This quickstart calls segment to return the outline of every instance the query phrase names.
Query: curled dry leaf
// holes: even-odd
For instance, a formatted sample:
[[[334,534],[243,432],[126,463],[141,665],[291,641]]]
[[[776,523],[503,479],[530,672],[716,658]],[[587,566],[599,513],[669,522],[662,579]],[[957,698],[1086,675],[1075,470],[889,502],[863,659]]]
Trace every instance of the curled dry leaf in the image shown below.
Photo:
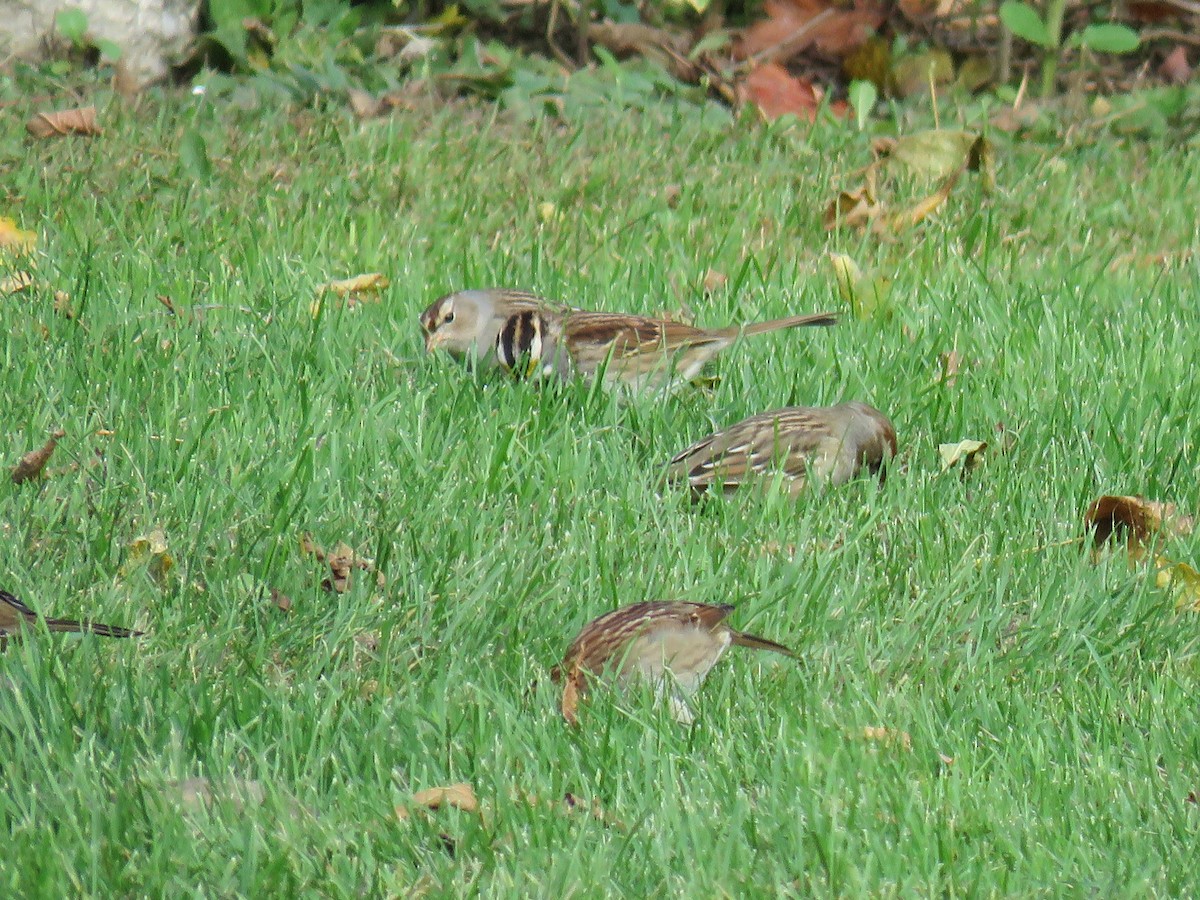
[[[32,117],[26,124],[27,131],[34,137],[40,139],[56,136],[64,136],[74,134],[89,135],[98,135],[102,133],[96,119],[96,110],[94,106],[46,113],[40,113]]]
[[[833,202],[826,208],[823,218],[825,230],[832,230],[839,227],[864,228],[882,214],[884,207],[875,196],[873,184],[868,183],[854,190],[840,192]]]
[[[1192,69],[1188,61],[1186,48],[1181,44],[1177,44],[1170,54],[1165,58],[1159,67],[1159,73],[1167,82],[1178,85],[1186,84],[1191,79]]]
[[[578,726],[578,709],[580,698],[580,686],[583,674],[579,667],[575,665],[563,680],[563,690],[560,703],[560,712],[569,726]]]
[[[319,561],[328,563],[332,575],[321,582],[322,588],[328,592],[344,593],[350,589],[352,569],[357,568],[366,572],[374,571],[373,560],[356,555],[350,546],[341,541],[332,551],[327,551],[315,543],[310,532],[303,532],[300,537],[300,548],[302,556],[312,555]],[[386,587],[386,579],[382,573],[376,571],[376,582],[379,588]]]
[[[1191,534],[1196,523],[1193,517],[1180,514],[1174,504],[1148,500],[1137,496],[1105,495],[1093,502],[1085,514],[1085,526],[1092,531],[1095,546],[1102,546],[1118,533],[1124,535],[1130,547],[1144,545],[1155,535],[1161,533],[1179,536]]]
[[[413,795],[412,802],[413,807],[435,810],[445,807],[453,808],[473,813],[479,813],[479,803],[471,785],[465,781],[443,787],[436,787],[418,791]],[[407,806],[400,805],[395,808],[396,817],[402,821],[410,819],[412,814]]]
[[[735,55],[743,59],[754,57],[775,62],[785,62],[811,47],[820,56],[828,60],[840,60],[865,42],[885,20],[886,14],[883,8],[868,0],[833,6],[823,0],[766,0],[763,7],[766,16],[743,31],[735,45]]]
[[[12,471],[11,476],[13,484],[20,484],[33,479],[41,477],[46,466],[56,447],[59,440],[65,436],[65,431],[58,429],[53,432],[42,447],[24,455]]]
[[[325,293],[332,293],[342,301],[346,308],[350,309],[369,301],[378,302],[380,292],[391,284],[389,279],[381,273],[368,273],[347,279],[331,281],[321,286],[317,296],[310,306],[310,314],[315,318],[321,313]]]
[[[276,608],[285,613],[290,612],[293,606],[293,601],[289,596],[275,588],[270,588],[270,601]]]
[[[942,463],[942,470],[946,471],[961,462],[964,473],[972,471],[982,463],[982,453],[988,446],[987,442],[965,439],[955,443],[939,444],[938,450]]]
[[[27,289],[33,285],[34,281],[33,275],[29,272],[25,271],[17,271],[4,278],[0,279],[0,296],[6,296],[18,293]]]

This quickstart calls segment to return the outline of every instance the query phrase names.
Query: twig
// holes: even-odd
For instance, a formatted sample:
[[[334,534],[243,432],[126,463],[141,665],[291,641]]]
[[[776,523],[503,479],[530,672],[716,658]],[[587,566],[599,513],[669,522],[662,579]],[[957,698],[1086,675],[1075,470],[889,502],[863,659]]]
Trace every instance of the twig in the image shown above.
[[[747,58],[732,69],[730,74],[735,74],[752,69],[764,61],[773,61],[776,56],[783,55],[784,51],[793,49],[791,45],[798,43],[819,25],[834,15],[837,10],[833,8],[827,8],[800,26],[790,35],[776,44],[769,46]]]

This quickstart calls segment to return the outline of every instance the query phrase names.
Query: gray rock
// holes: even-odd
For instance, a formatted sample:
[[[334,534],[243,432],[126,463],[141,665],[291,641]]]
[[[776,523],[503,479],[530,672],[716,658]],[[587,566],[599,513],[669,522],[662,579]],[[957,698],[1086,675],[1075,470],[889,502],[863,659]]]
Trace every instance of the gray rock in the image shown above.
[[[141,85],[159,79],[166,75],[171,64],[179,59],[196,34],[200,0],[0,0],[0,59],[11,56],[33,59],[42,58],[53,44],[56,13],[69,7],[78,8],[87,16],[89,37],[111,40],[120,47],[127,70]]]

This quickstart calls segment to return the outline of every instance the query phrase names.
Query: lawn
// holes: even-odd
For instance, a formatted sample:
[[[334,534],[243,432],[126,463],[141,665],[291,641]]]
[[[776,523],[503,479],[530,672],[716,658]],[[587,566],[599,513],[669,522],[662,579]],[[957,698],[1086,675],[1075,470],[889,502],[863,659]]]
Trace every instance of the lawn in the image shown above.
[[[713,124],[682,104],[525,125],[481,103],[431,103],[366,123],[341,108],[287,110],[177,92],[149,93],[131,107],[84,83],[80,91],[100,105],[103,136],[32,142],[21,125],[35,110],[74,104],[66,90],[0,80],[0,213],[38,234],[34,287],[0,299],[0,458],[10,467],[59,427],[66,432],[42,481],[0,485],[1,585],[47,615],[91,618],[146,630],[138,641],[38,634],[0,656],[3,817],[8,827],[0,887],[7,896],[357,896],[1186,895],[1200,892],[1195,856],[1200,810],[1200,620],[1119,553],[1094,561],[1079,543],[1086,506],[1101,494],[1137,494],[1198,508],[1197,195],[1200,160],[1192,145],[1099,133],[1057,144],[995,135],[997,191],[967,174],[934,218],[884,238],[822,228],[823,209],[871,158],[868,138],[851,125]],[[589,308],[647,313],[688,309],[703,326],[844,307],[827,254],[833,250],[890,280],[893,315],[747,339],[709,369],[715,380],[662,399],[518,382],[424,353],[416,315],[441,293],[469,286],[521,286]],[[667,458],[714,428],[780,405],[871,401],[896,422],[902,457],[884,486],[863,480],[792,502],[755,493],[697,503],[660,481]],[[625,602],[673,597],[738,605],[731,624],[794,646],[802,660],[731,650],[699,693],[696,725],[681,727],[647,694],[596,694],[573,731],[562,723],[548,672],[586,621]],[[343,541],[375,563],[342,594],[321,589],[329,568],[300,550],[303,533],[328,550]],[[320,285],[371,271],[391,279],[381,296],[348,306]],[[943,472],[936,447],[970,437],[991,442],[979,469]],[[470,783],[480,810],[417,808],[416,791]],[[180,781],[209,778],[212,802],[186,799]],[[1182,537],[1168,554],[1197,564],[1200,538]],[[955,378],[942,378],[951,350],[962,360]],[[143,551],[160,528],[167,554]]]

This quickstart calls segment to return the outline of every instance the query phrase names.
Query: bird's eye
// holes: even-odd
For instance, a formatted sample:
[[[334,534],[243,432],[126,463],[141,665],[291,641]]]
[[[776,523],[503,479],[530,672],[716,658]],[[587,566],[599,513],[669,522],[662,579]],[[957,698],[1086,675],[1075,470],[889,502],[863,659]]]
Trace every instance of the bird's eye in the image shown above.
[[[454,322],[455,316],[453,312],[446,314],[443,320],[443,324],[448,324]]]

